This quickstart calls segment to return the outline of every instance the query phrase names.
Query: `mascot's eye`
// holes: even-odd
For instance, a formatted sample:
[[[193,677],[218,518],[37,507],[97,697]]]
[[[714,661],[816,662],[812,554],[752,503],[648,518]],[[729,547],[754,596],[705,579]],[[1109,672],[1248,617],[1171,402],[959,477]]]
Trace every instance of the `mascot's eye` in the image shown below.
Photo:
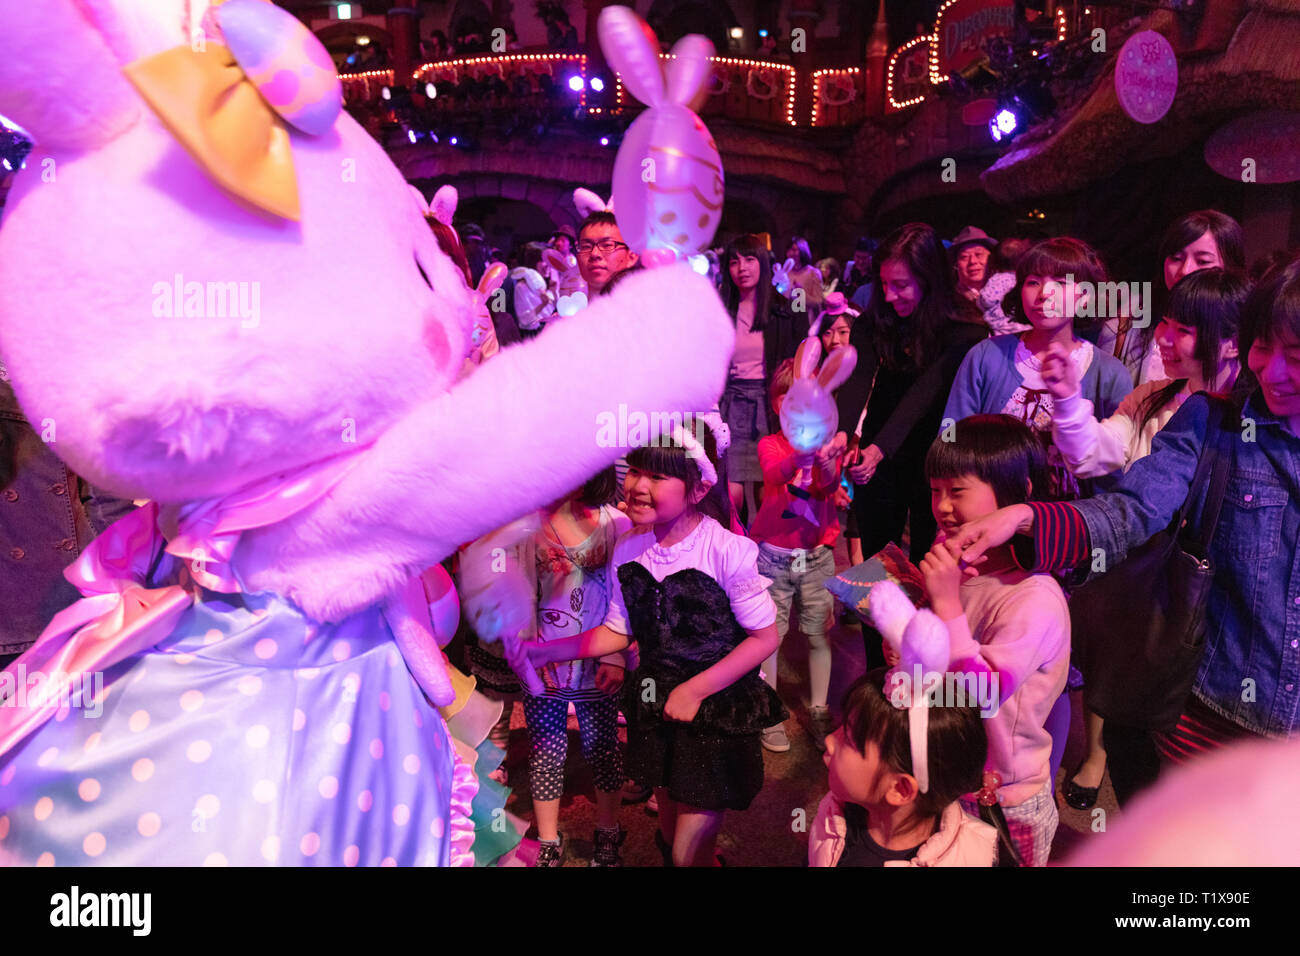
[[[419,260],[417,255],[415,258],[415,264],[422,278],[431,291],[435,289],[428,275]]]

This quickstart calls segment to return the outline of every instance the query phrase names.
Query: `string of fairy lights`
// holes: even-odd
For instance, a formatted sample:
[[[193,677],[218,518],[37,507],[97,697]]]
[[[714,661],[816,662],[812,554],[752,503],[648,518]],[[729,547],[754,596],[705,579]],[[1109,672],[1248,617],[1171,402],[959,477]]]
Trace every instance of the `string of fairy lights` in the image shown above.
[[[587,55],[578,53],[517,53],[463,57],[424,63],[412,72],[412,80],[417,84],[436,74],[476,67],[495,67],[504,74],[503,67],[510,66],[573,64],[578,70],[570,80],[571,88],[580,94],[580,107],[593,116],[613,115],[624,110],[624,86],[620,75],[614,74],[615,93],[613,106],[588,106],[587,99],[588,90],[601,91],[600,78],[587,77]],[[929,87],[939,87],[949,82],[941,67],[940,40],[945,13],[964,0],[944,0],[937,12],[933,32],[911,38],[891,53],[885,70],[886,100],[889,111],[898,111],[918,105],[928,99],[929,91],[910,89],[911,95],[896,97],[896,88],[902,83],[898,73],[900,61],[919,46],[928,45],[927,63]],[[799,71],[790,64],[761,59],[715,56],[708,61],[716,67],[751,71],[747,83],[750,94],[765,99],[784,94],[783,123],[792,127],[800,125],[795,114]],[[826,121],[828,113],[826,95],[830,83],[844,77],[850,78],[855,90],[863,74],[862,67],[820,68],[811,73],[812,103],[808,123],[815,127]],[[359,83],[361,96],[369,100],[374,94],[372,83],[387,85],[393,82],[393,70],[373,70],[360,73],[340,74],[349,92]],[[1064,41],[1069,30],[1066,8],[1056,7],[1053,13],[1056,42]],[[660,54],[660,60],[674,59],[674,54]],[[723,82],[722,89],[730,89],[730,82]]]
[[[572,53],[538,53],[465,57],[425,63],[412,72],[412,80],[417,85],[433,74],[485,66],[501,68],[508,65],[551,64],[559,62],[574,63],[578,71],[570,78],[571,88],[580,93],[580,106],[592,115],[612,114],[624,108],[624,87],[620,76],[615,72],[615,105],[611,107],[586,106],[587,90],[601,91],[603,81],[598,77],[587,76],[587,55]],[[747,69],[757,71],[762,82],[770,82],[763,77],[769,77],[773,95],[784,92],[783,121],[790,126],[798,126],[795,112],[798,72],[792,65],[772,61],[715,56],[708,59],[716,67]],[[370,83],[377,82],[382,86],[392,85],[394,78],[392,70],[374,70],[365,72],[339,74],[348,91],[360,85],[362,99],[369,99],[375,96]],[[675,59],[675,54],[660,54],[660,60]],[[847,72],[858,72],[856,67]]]

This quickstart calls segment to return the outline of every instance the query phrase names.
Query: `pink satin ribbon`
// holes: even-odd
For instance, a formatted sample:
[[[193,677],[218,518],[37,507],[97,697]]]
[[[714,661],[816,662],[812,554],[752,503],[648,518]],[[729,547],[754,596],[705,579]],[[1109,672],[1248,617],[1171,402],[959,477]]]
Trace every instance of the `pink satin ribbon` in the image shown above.
[[[32,647],[9,667],[24,667],[21,677],[43,672],[42,689],[60,686],[49,675],[86,675],[103,671],[167,638],[193,600],[193,594],[180,586],[145,587],[151,565],[157,560],[154,578],[173,578],[180,560],[186,561],[194,581],[209,589],[232,594],[241,590],[230,563],[242,532],[278,523],[319,500],[360,461],[359,452],[265,479],[221,499],[161,507],[153,501],[117,521],[92,542],[63,574],[85,597],[56,615]],[[414,676],[436,703],[449,703],[454,694],[431,625],[419,578],[415,576],[384,609]],[[48,693],[0,707],[0,757],[39,727],[58,710],[60,693]]]

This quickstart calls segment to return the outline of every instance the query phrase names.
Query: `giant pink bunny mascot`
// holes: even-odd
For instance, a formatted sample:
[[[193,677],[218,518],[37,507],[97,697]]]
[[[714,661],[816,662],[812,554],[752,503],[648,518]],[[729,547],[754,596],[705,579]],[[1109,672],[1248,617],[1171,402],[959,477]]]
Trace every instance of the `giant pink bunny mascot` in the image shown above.
[[[574,488],[619,453],[598,445],[597,414],[617,408],[669,409],[711,406],[723,386],[733,331],[710,286],[685,268],[647,273],[536,341],[505,352],[453,387],[473,326],[472,294],[438,246],[385,152],[338,105],[333,69],[305,28],[262,0],[235,0],[211,10],[203,0],[0,0],[9,48],[0,62],[0,112],[29,129],[37,143],[10,194],[0,235],[0,347],[25,410],[57,453],[92,483],[150,503],[106,531],[67,572],[87,597],[58,615],[32,649],[5,672],[13,695],[15,675],[103,674],[103,689],[9,700],[0,710],[0,858],[7,862],[73,864],[441,864],[472,861],[469,803],[477,785],[443,720],[466,690],[443,663],[418,575],[467,541]]]

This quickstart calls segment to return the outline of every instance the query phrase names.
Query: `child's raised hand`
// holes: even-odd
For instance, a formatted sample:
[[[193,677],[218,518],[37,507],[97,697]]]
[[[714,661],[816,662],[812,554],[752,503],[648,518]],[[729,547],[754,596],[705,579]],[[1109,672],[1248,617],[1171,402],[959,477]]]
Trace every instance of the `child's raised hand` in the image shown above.
[[[847,447],[847,438],[844,432],[838,432],[832,439],[815,452],[815,464],[819,467],[825,467],[831,464],[836,457],[844,453]]]
[[[957,560],[941,533],[929,552],[922,560],[920,566],[933,611],[943,620],[949,620],[962,614],[959,593],[963,574]]]
[[[1059,342],[1053,342],[1042,355],[1042,377],[1047,388],[1056,399],[1065,399],[1080,392],[1078,371],[1070,357],[1070,349]]]

